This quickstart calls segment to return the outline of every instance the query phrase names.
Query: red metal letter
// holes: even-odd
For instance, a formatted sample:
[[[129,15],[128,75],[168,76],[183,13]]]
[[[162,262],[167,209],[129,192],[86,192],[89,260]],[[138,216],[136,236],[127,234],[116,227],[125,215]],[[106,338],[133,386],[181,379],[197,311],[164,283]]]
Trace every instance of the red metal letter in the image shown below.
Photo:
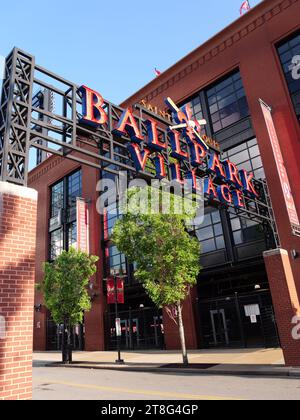
[[[124,111],[118,123],[117,127],[113,131],[113,133],[119,136],[123,136],[127,133],[133,142],[134,141],[139,142],[139,143],[144,140],[139,130],[139,128],[131,109],[129,107],[128,109]]]
[[[106,123],[108,119],[107,115],[102,107],[104,103],[103,97],[97,92],[83,85],[79,90],[83,96],[82,100],[83,102],[83,116],[82,121],[89,124],[94,125],[101,125]]]

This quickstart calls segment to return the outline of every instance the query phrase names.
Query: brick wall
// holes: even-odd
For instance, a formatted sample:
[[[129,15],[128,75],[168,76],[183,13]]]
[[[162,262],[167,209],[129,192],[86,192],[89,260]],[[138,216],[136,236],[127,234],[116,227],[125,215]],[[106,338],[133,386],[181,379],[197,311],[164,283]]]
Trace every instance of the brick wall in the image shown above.
[[[296,315],[300,315],[300,310],[299,299],[297,293],[292,269],[288,253],[286,250],[279,249],[275,250],[264,252],[264,257],[272,296],[281,345],[284,355],[286,366],[300,366],[300,340],[295,340],[292,335],[292,331],[293,327],[292,320]]]
[[[38,191],[38,212],[37,221],[38,227],[36,243],[36,270],[35,279],[38,284],[44,279],[43,263],[48,260],[49,253],[48,234],[49,213],[51,200],[50,195],[50,186],[76,170],[82,169],[82,197],[89,202],[90,220],[90,250],[91,254],[100,256],[97,273],[93,280],[96,296],[92,303],[92,307],[90,311],[85,314],[85,350],[90,351],[101,351],[105,349],[104,319],[104,315],[106,308],[106,302],[103,292],[103,268],[101,219],[96,210],[96,203],[99,194],[96,190],[96,185],[99,179],[100,173],[99,171],[86,165],[81,167],[73,161],[52,156],[30,172],[29,176],[28,185]],[[35,312],[34,329],[34,350],[39,351],[44,351],[47,347],[47,322],[48,312],[44,305],[43,294],[36,292],[35,299],[35,304],[43,304],[42,312]]]
[[[0,346],[0,400],[7,399],[32,399],[32,346],[33,324],[34,294],[35,255],[36,229],[37,192],[30,189],[0,182],[0,315],[1,323]]]

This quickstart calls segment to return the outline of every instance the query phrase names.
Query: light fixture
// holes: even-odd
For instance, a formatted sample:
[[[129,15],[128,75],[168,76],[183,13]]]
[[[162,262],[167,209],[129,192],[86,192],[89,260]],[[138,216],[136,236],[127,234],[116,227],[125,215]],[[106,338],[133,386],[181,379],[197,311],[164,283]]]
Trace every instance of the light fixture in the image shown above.
[[[254,289],[256,290],[260,290],[261,288],[261,286],[257,284],[258,285],[255,285]]]

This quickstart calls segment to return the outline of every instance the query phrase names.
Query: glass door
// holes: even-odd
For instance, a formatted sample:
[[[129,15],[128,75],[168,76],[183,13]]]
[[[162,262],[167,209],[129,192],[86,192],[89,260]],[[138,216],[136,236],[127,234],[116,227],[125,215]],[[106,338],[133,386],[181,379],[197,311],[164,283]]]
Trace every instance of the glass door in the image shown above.
[[[224,344],[228,346],[229,344],[229,338],[226,320],[225,314],[225,310],[224,309],[220,309],[218,310],[211,310],[210,312],[212,329],[214,342],[215,346],[224,345]]]

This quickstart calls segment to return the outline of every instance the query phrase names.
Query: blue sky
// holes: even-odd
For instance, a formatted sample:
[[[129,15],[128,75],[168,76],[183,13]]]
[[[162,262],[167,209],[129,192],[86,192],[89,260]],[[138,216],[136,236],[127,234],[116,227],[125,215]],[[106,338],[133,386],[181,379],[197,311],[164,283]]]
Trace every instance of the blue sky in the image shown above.
[[[226,26],[239,17],[239,9],[243,0],[210,1],[198,0],[153,0],[144,2],[136,0],[120,1],[86,0],[82,2],[75,0],[16,0],[1,5],[0,47],[0,55],[7,55],[13,46],[17,46],[35,55],[37,63],[78,84],[85,84],[102,93],[105,98],[118,104],[155,77],[154,68],[165,70],[185,55]],[[261,1],[249,0],[253,7]]]

